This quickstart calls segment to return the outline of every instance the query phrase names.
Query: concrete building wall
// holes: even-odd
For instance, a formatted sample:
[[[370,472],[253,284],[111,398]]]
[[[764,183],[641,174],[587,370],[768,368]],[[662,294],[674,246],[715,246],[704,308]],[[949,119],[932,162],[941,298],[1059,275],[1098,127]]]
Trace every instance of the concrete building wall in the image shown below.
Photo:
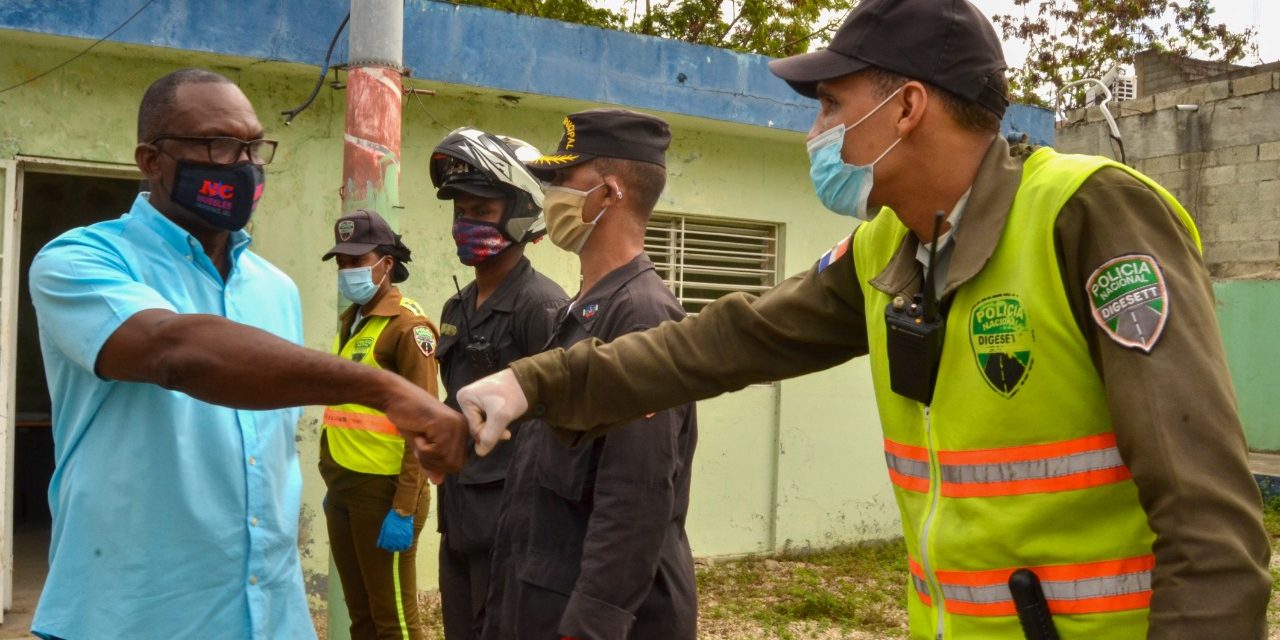
[[[1280,289],[1273,280],[1280,279],[1280,72],[1269,66],[1252,70],[1241,70],[1113,106],[1129,163],[1172,191],[1189,210],[1202,234],[1204,258],[1215,281],[1223,343],[1226,348],[1241,415],[1251,448],[1280,451],[1280,411],[1276,411],[1275,390],[1280,384],[1280,342],[1272,327],[1280,305]],[[1099,110],[1076,112],[1058,131],[1056,147],[1061,151],[1119,157]]]

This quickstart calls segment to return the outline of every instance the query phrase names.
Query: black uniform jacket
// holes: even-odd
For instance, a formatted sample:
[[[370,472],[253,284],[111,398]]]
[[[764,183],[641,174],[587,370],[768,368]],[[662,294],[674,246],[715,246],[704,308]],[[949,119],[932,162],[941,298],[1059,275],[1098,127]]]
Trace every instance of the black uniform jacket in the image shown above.
[[[493,293],[477,308],[477,288],[473,281],[447,301],[441,315],[441,336],[437,350],[442,380],[448,395],[446,403],[457,410],[456,392],[467,384],[504,368],[513,360],[540,352],[548,342],[555,320],[555,311],[566,303],[567,297],[560,286],[534,269],[526,257],[519,261]],[[450,475],[438,490],[438,531],[445,534],[449,548],[459,552],[487,551],[492,545],[502,489],[514,447],[511,442],[500,443],[488,456],[478,457],[469,441],[467,461],[459,474]],[[512,426],[513,433],[518,433],[521,423]]]
[[[517,450],[500,517],[484,638],[494,640],[571,637],[595,640],[649,639],[692,640],[696,634],[696,592],[692,557],[685,531],[693,456],[697,437],[695,404],[689,403],[622,424],[603,437],[583,440],[569,448],[541,421],[530,422],[517,437]],[[550,347],[566,347],[588,338],[607,340],[686,315],[644,253],[609,274],[560,313]]]

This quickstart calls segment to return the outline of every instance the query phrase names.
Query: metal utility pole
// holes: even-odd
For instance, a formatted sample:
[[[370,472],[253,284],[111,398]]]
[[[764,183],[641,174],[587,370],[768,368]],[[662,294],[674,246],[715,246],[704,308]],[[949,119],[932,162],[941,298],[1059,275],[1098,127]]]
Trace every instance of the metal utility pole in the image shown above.
[[[403,84],[403,0],[351,0],[348,49],[349,53],[346,91],[347,103],[345,120],[342,195],[342,215],[362,208],[376,212],[398,231],[398,219],[394,207],[399,206],[399,186]],[[328,634],[330,640],[348,639],[350,621],[336,567],[330,558],[328,589]]]
[[[395,229],[398,225],[392,207],[399,205],[399,181],[403,86],[403,0],[352,0],[349,30],[349,56],[346,92],[347,104],[345,123],[342,204],[343,215],[361,207],[375,211],[385,218]]]

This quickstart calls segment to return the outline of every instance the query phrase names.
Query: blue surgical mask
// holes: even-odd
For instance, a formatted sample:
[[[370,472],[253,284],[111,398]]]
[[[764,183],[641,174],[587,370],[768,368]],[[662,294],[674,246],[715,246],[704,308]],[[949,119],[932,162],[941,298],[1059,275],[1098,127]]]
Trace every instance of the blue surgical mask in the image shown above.
[[[807,147],[811,162],[810,174],[817,196],[827,208],[839,214],[870,220],[875,214],[868,215],[867,202],[873,183],[873,167],[901,141],[900,137],[868,165],[853,165],[843,161],[841,151],[846,133],[860,124],[880,109],[903,89],[899,88],[852,125],[839,124],[808,141]]]
[[[338,289],[343,297],[355,303],[363,305],[369,302],[377,293],[381,286],[382,281],[375,283],[372,278],[372,266],[368,266],[346,269],[339,269],[338,274]],[[387,278],[385,273],[383,279]]]

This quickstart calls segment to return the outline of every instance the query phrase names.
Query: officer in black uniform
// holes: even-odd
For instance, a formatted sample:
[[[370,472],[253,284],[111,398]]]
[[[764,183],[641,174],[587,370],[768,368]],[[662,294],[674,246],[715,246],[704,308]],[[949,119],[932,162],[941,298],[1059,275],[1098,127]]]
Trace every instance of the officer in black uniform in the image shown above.
[[[623,424],[603,437],[566,446],[543,422],[530,422],[521,433],[500,518],[484,638],[492,640],[562,638],[600,640],[692,640],[696,634],[696,590],[691,552],[684,528],[689,502],[692,459],[697,437],[695,405],[690,403]],[[666,123],[651,116],[620,110],[594,110],[567,116],[559,150],[529,164],[540,176],[551,180],[544,202],[550,238],[558,247],[581,255],[582,291],[559,310],[550,347],[565,347],[590,338],[606,340],[686,316],[643,249],[645,227],[665,183],[665,151],[671,138]]]
[[[524,254],[525,244],[546,234],[541,216],[542,192],[539,181],[522,166],[520,155],[529,161],[541,155],[532,147],[516,139],[498,137],[466,127],[447,135],[432,153],[431,176],[439,198],[454,201],[453,235],[461,263],[474,268],[475,278],[446,302],[441,317],[441,339],[436,353],[450,406],[457,407],[454,394],[462,387],[509,364],[513,360],[540,352],[548,342],[556,309],[568,299],[561,287],[534,269]],[[449,476],[438,489],[440,548],[440,582],[446,639],[473,640],[482,630],[490,570],[489,560],[501,497],[514,442],[498,445],[491,456],[477,457],[472,447],[461,473]],[[499,174],[480,167],[512,166],[511,174]]]

